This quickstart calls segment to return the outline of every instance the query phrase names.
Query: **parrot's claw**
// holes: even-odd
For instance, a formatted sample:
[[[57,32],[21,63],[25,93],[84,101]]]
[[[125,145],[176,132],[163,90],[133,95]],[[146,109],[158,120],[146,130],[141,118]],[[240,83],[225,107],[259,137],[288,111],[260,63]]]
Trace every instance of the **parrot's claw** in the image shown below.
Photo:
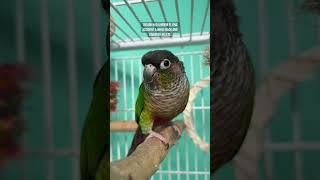
[[[181,132],[179,128],[174,124],[172,126],[176,131],[178,135],[179,138],[181,136]]]
[[[167,139],[165,138],[160,134],[156,132],[151,130],[150,132],[149,130],[149,134],[146,139],[146,140],[150,138],[154,137],[158,139],[168,147],[169,145],[169,143]]]
[[[174,124],[172,126],[175,131],[177,132],[179,138],[181,136],[181,132],[179,128]],[[173,143],[176,144],[177,144],[178,140],[175,142]]]

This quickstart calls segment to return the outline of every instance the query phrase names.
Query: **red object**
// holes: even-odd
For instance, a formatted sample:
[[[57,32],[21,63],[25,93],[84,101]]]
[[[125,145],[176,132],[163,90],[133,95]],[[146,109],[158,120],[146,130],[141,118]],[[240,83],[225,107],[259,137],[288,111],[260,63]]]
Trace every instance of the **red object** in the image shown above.
[[[117,98],[117,94],[119,89],[119,83],[117,82],[112,81],[111,83],[110,81],[110,111],[112,112],[116,111],[116,107],[118,102]]]
[[[20,140],[21,134],[24,132],[23,119],[20,113],[24,92],[24,88],[21,82],[24,82],[30,78],[30,68],[25,65],[19,64],[5,64],[0,66],[0,168],[4,166],[6,161],[17,156],[21,152]]]

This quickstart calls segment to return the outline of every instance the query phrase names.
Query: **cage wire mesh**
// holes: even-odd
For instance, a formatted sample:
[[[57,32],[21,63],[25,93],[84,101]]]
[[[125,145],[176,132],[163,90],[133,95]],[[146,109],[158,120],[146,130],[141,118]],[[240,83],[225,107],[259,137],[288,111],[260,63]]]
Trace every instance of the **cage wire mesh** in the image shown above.
[[[209,67],[205,63],[203,52],[209,44],[209,0],[194,1],[168,0],[170,1],[144,0],[145,1],[134,0],[126,1],[111,1],[111,14],[115,27],[115,31],[111,41],[111,48],[110,77],[112,81],[118,81],[120,84],[118,95],[118,102],[117,111],[111,114],[111,121],[134,121],[135,116],[134,111],[135,103],[138,93],[139,86],[143,80],[143,67],[141,63],[141,59],[142,55],[150,50],[159,49],[167,49],[173,52],[184,64],[187,76],[190,82],[191,86],[200,80],[209,76]],[[199,146],[194,144],[185,131],[178,143],[169,152],[169,153],[152,179],[209,179],[209,156],[209,152],[205,152],[199,148]],[[209,88],[204,88],[197,96],[193,106],[192,115],[196,130],[201,138],[207,142],[209,142],[210,129],[209,125],[210,121],[210,113]],[[181,31],[168,38],[150,37],[140,31],[140,26],[141,22],[179,22]],[[110,141],[110,161],[121,159],[125,157],[130,147],[134,132],[111,132]],[[174,119],[183,120],[182,114]]]

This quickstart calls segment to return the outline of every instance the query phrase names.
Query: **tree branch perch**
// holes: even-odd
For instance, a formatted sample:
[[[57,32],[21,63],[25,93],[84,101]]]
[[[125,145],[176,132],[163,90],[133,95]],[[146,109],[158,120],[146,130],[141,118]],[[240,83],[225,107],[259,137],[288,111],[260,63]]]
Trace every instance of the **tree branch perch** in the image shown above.
[[[122,180],[142,180],[149,179],[159,168],[160,163],[162,162],[168,153],[170,148],[178,141],[180,137],[177,134],[172,125],[164,127],[158,127],[154,129],[157,132],[164,136],[169,142],[169,147],[166,147],[162,142],[155,138],[151,138],[147,140],[138,146],[134,152],[129,156],[122,160],[111,162],[110,166],[110,171],[111,179]],[[181,121],[172,122],[179,128],[181,132],[185,129],[185,124]]]

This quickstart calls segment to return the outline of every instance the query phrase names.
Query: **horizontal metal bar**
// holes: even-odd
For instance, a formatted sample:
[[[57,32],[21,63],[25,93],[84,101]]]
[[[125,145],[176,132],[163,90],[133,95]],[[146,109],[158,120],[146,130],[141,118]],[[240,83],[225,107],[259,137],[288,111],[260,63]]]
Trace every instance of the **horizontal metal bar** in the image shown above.
[[[111,58],[114,60],[132,60],[141,59],[142,56],[125,56],[121,57]],[[175,53],[176,56],[189,55],[194,55],[201,54],[204,52],[202,51],[191,51],[189,52],[183,52]]]
[[[137,4],[142,3],[142,0],[129,0],[128,3],[131,4]],[[117,2],[111,3],[115,6],[122,6],[127,4],[123,1],[119,2]],[[145,0],[145,2],[155,2],[160,0]]]
[[[187,37],[175,38],[175,37],[168,39],[145,40],[144,41],[124,42],[118,42],[120,46],[118,47],[111,47],[111,50],[115,50],[114,51],[118,50],[122,50],[135,49],[143,48],[162,47],[175,46],[182,45],[201,44],[208,43],[210,39],[210,35],[208,34],[200,36],[193,36],[193,38],[191,42],[190,39],[190,35]]]

